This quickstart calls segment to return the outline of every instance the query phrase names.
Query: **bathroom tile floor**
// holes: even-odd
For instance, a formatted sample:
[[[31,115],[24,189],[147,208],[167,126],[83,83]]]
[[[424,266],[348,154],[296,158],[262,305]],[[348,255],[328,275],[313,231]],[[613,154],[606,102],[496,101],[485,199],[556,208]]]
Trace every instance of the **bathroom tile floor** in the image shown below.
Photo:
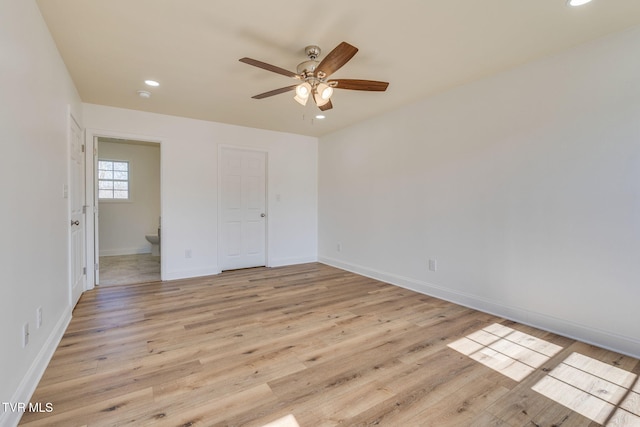
[[[99,259],[99,286],[107,286],[151,282],[160,280],[160,257],[149,254],[133,254],[135,255],[101,256]]]

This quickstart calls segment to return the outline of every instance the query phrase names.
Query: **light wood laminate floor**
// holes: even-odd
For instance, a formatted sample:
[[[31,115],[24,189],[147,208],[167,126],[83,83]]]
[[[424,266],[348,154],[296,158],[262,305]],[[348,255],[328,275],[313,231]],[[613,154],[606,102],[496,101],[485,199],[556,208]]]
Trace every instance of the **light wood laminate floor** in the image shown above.
[[[320,264],[314,263],[288,267],[239,270],[204,278],[99,288],[85,293],[76,308],[72,320],[31,401],[53,404],[52,413],[25,413],[21,423],[26,426],[261,426],[291,414],[301,427],[330,426],[574,426],[621,425],[622,415],[633,421],[635,391],[640,364],[639,360]],[[565,391],[554,397],[554,381],[570,384],[563,375],[577,378],[592,367],[600,377],[625,382],[610,408],[591,419],[576,411],[589,412],[576,405],[575,411],[556,401],[569,394]],[[591,382],[587,392],[602,400],[611,399],[607,387]]]

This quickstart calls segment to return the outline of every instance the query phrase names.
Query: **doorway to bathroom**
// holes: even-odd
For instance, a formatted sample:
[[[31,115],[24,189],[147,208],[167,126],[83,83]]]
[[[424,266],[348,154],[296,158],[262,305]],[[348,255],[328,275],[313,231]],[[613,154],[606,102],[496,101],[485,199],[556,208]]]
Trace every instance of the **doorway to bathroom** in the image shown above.
[[[96,204],[98,213],[95,226],[95,237],[97,257],[96,285],[104,286],[161,281],[161,214],[160,143],[104,137],[98,137],[96,146],[95,183]]]

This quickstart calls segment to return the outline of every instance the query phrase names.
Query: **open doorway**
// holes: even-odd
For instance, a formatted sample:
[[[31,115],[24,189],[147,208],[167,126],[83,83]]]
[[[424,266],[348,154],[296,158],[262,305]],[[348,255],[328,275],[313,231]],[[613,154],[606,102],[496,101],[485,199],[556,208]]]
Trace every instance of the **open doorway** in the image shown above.
[[[95,235],[98,261],[98,271],[96,275],[96,284],[103,286],[151,282],[161,280],[161,257],[162,249],[161,214],[160,143],[135,140],[98,137],[95,177],[96,200],[98,211]]]

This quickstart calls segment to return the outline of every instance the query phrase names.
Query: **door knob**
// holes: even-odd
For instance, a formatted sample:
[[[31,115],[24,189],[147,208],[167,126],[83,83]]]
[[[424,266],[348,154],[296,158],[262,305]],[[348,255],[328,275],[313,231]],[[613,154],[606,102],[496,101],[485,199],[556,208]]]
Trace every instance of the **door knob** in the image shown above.
[[[79,223],[80,225],[79,220],[71,220],[71,226],[75,225],[79,225]]]
[[[265,213],[261,213],[260,217],[261,216],[263,218],[267,215]]]

